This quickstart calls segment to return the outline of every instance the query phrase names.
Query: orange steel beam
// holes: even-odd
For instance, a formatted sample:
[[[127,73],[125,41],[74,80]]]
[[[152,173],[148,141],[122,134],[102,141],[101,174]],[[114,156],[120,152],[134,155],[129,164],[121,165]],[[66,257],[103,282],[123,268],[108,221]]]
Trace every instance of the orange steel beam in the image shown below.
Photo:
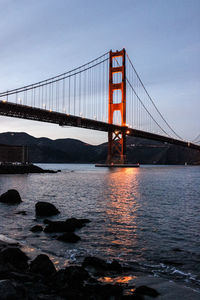
[[[120,111],[121,115],[121,126],[126,126],[126,65],[125,67],[126,61],[126,53],[124,48],[120,51],[115,51],[117,52],[110,51],[109,64],[109,93],[108,116],[108,123],[113,125],[113,117],[115,111]],[[123,163],[125,162],[126,142],[126,135],[125,130],[119,132],[109,131],[108,134],[108,155],[107,162],[110,163],[118,162]],[[115,89],[121,91],[121,101],[115,104],[114,93]],[[113,74],[121,72],[122,81],[117,83],[113,83]],[[122,64],[117,66],[113,66],[113,60],[117,57],[122,57]]]

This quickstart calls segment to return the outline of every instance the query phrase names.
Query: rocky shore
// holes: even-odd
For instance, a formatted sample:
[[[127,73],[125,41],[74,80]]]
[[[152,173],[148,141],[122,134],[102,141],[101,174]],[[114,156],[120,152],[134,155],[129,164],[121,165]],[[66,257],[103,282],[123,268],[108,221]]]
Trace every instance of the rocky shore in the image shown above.
[[[11,240],[4,238],[0,235],[0,300],[62,300],[66,299],[73,300],[83,299],[94,300],[101,300],[106,299],[111,300],[126,299],[143,300],[147,299],[174,300],[182,299],[193,300],[199,299],[200,294],[191,289],[163,279],[150,276],[145,276],[137,270],[132,270],[125,267],[115,260],[108,262],[98,257],[91,256],[85,257],[80,265],[69,265],[62,269],[57,269],[51,260],[46,254],[42,253],[31,259],[21,249],[21,245]],[[91,221],[88,219],[82,219],[72,218],[61,221],[53,221],[48,219],[61,213],[53,204],[46,202],[37,202],[35,206],[35,214],[41,219],[42,217],[44,226],[38,224],[29,229],[33,232],[45,231],[45,234],[55,233],[51,238],[57,239],[59,243],[63,242],[68,243],[76,243],[80,238],[75,232]],[[22,201],[20,194],[15,190],[10,190],[0,196],[0,203],[7,206],[20,204]]]
[[[56,173],[60,171],[61,170],[56,171],[52,170],[45,170],[35,165],[31,164],[18,164],[20,165],[14,164],[0,164],[0,174],[18,174],[35,173]]]

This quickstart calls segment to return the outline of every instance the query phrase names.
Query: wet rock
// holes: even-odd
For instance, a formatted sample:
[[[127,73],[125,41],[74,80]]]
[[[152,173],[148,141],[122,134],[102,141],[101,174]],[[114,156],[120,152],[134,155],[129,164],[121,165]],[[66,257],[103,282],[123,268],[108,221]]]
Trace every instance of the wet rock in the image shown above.
[[[83,227],[85,224],[86,223],[90,221],[87,219],[81,219],[71,218],[64,221],[50,221],[47,219],[45,220],[45,224],[47,224],[47,225],[44,230],[44,231],[49,233],[62,232],[72,232]]]
[[[78,242],[81,238],[79,236],[72,232],[69,232],[65,233],[57,238],[57,240],[70,243],[74,243]]]
[[[52,204],[47,202],[37,202],[35,206],[36,211],[36,215],[39,216],[51,216],[56,215],[60,213],[58,209]]]
[[[65,221],[66,225],[70,227],[70,228],[79,229],[85,226],[85,224],[90,222],[90,220],[86,219],[68,218],[70,219],[68,219]]]
[[[137,294],[146,295],[151,297],[155,297],[154,298],[160,295],[156,290],[147,286],[141,286],[137,288],[136,289],[134,293]]]
[[[19,300],[17,291],[15,287],[11,281],[9,280],[0,280],[0,299],[3,300]]]
[[[28,259],[29,259],[25,253],[21,251],[22,250],[16,247],[9,247],[4,249],[0,252],[0,261],[1,259],[4,263],[8,263],[15,267],[15,268],[20,270],[24,270],[28,269],[28,262],[27,264]]]
[[[114,259],[112,263],[108,263],[103,260],[103,259],[96,257],[86,257],[83,262],[82,265],[84,267],[94,268],[97,271],[113,271],[118,272],[118,273],[122,271],[122,267],[119,263],[119,262],[115,260]]]
[[[35,232],[39,232],[43,231],[43,227],[39,225],[37,225],[33,226],[30,230],[30,231]]]
[[[40,254],[31,262],[30,267],[30,272],[44,276],[48,276],[47,277],[54,275],[56,272],[56,271],[55,267],[53,263],[49,258],[48,256],[44,254]]]
[[[108,270],[108,265],[103,259],[96,257],[86,257],[83,262],[82,265],[82,267],[92,267],[96,269],[97,270]]]
[[[79,266],[71,266],[64,269],[60,270],[59,270],[53,278],[53,282],[57,289],[63,288],[64,286],[67,287],[74,287],[81,286],[84,282],[85,281],[89,279],[90,277],[89,273],[83,268]]]
[[[64,221],[53,221],[49,223],[47,223],[49,224],[45,227],[44,232],[48,233],[65,232],[73,232],[75,229],[75,227],[70,225],[71,224],[68,224]]]
[[[18,191],[14,189],[11,189],[4,193],[0,196],[0,202],[8,204],[18,204],[22,202],[20,195]]]
[[[111,271],[122,272],[122,267],[118,261],[117,260],[113,260],[111,264],[108,264],[108,267]]]
[[[90,222],[90,220],[88,219],[80,219],[74,218],[70,218],[66,220],[66,223],[76,228],[82,228],[85,224]]]

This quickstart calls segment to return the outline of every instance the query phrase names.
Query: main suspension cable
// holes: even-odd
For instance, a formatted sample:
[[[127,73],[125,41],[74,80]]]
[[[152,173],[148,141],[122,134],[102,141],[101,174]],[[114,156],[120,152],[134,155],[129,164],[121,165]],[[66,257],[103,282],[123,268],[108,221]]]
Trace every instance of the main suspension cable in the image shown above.
[[[154,107],[162,119],[168,127],[175,135],[177,137],[182,140],[184,139],[177,134],[166,120],[159,110],[158,109],[153,100],[146,89],[134,66],[128,55],[129,54],[126,54],[129,61],[133,69],[141,84],[146,93]]]
[[[59,80],[65,79],[66,78],[70,76],[66,76],[66,75],[76,71],[83,68],[88,65],[89,65],[98,60],[106,56],[109,52],[106,52],[106,53],[102,55],[97,58],[92,60],[89,62],[82,65],[71,70],[60,74],[50,78],[31,84],[18,88],[10,90],[3,92],[0,93],[0,97],[2,97],[6,95],[9,95],[26,90],[28,90],[32,88],[38,87],[52,83],[58,81],[54,79],[56,79],[59,78]],[[104,62],[105,61],[109,59],[110,58],[107,58],[100,62],[92,66],[92,67]],[[71,75],[72,76],[79,73],[80,72],[78,72]],[[86,70],[90,68],[87,68],[81,71],[81,72]],[[61,77],[63,78],[60,79],[60,76]]]

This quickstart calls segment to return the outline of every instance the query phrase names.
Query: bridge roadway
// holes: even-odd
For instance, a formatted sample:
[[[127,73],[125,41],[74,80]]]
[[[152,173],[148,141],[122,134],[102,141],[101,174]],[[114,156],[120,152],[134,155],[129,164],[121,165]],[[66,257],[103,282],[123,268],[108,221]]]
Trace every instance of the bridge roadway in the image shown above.
[[[200,146],[189,142],[183,141],[160,135],[139,130],[108,123],[76,116],[66,114],[33,107],[28,106],[20,104],[17,104],[5,101],[0,101],[0,115],[25,119],[38,121],[52,123],[57,124],[61,126],[68,126],[85,128],[93,130],[103,131],[107,132],[112,131],[124,131],[128,134],[126,135],[142,138],[160,141],[185,147],[192,149],[200,150]]]

